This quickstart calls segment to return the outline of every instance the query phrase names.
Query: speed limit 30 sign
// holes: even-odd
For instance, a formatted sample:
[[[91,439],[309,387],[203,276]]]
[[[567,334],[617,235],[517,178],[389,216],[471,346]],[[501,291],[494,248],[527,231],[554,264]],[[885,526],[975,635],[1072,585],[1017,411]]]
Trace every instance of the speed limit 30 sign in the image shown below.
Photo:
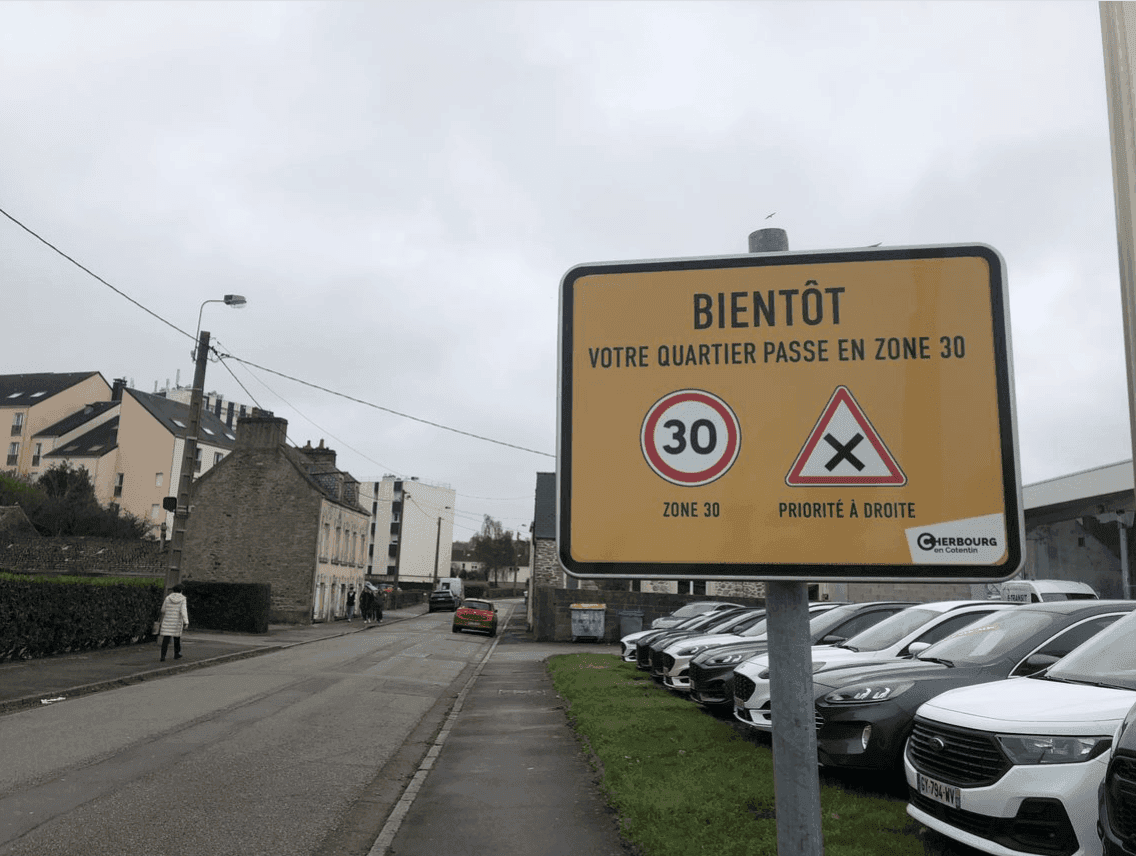
[[[650,466],[659,476],[672,484],[691,487],[709,484],[724,475],[736,460],[740,446],[740,426],[733,410],[721,398],[702,390],[680,390],[662,397],[648,411],[642,425],[641,444],[644,456]]]
[[[626,578],[993,581],[1014,575],[1024,552],[1004,266],[997,252],[982,244],[588,264],[572,268],[562,280],[558,462],[558,553],[565,570],[576,576]]]

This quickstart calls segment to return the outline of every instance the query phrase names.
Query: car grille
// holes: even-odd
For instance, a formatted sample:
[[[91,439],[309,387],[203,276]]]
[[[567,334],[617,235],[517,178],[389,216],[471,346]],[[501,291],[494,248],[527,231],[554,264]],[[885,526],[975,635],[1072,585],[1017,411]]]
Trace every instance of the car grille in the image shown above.
[[[670,672],[669,671],[675,666],[675,659],[672,655],[666,654],[661,654],[661,663],[663,670]]]
[[[756,688],[756,684],[750,679],[744,675],[735,672],[733,678],[733,690],[735,698],[744,700],[749,698],[754,692]]]
[[[913,731],[907,749],[908,758],[918,771],[949,784],[965,787],[985,786],[997,782],[1012,766],[999,749],[991,734],[916,718]]]
[[[1136,757],[1126,756],[1115,756],[1112,761],[1106,781],[1105,796],[1107,801],[1109,821],[1114,835],[1124,841],[1136,836]]]
[[[649,657],[650,669],[653,674],[662,672],[662,652],[653,648],[650,650]]]
[[[638,668],[643,669],[650,669],[650,650],[648,645],[642,644],[636,645],[636,660]]]

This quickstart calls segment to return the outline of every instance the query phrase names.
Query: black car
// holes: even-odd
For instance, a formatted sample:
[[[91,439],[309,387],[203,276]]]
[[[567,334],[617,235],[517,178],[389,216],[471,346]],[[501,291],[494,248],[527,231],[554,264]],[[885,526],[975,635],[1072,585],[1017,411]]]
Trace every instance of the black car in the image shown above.
[[[439,610],[456,611],[460,605],[459,600],[455,594],[447,589],[441,589],[430,593],[428,604],[428,612],[433,612]]]
[[[709,612],[687,621],[678,627],[654,632],[643,636],[636,640],[636,664],[638,669],[648,671],[651,667],[650,656],[651,648],[655,643],[679,638],[684,635],[689,635],[713,632],[715,628],[730,623],[739,616],[747,615],[758,609],[754,607],[737,607],[732,609],[725,609]]]
[[[766,653],[769,641],[765,636],[753,640],[724,645],[698,654],[691,660],[689,671],[691,700],[706,707],[730,707],[734,703],[731,682],[734,667],[750,657]],[[813,615],[809,620],[810,634],[810,645],[833,644],[843,641],[880,621],[914,604],[910,602],[887,601],[850,604],[833,604],[831,608]]]
[[[1083,600],[1016,605],[984,618],[923,650],[908,661],[841,668],[813,675],[819,761],[825,766],[902,772],[903,751],[919,705],[950,689],[1038,673],[1136,607],[1136,602]]]
[[[1125,717],[1118,731],[1104,778],[1098,792],[1099,806],[1098,834],[1102,837],[1103,856],[1134,856],[1136,852],[1136,705]]]

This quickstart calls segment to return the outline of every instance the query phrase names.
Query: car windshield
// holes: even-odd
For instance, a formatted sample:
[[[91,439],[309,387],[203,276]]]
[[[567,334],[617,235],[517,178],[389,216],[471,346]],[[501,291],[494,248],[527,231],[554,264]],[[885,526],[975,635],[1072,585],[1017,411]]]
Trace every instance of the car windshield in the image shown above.
[[[749,611],[737,614],[724,621],[715,624],[709,629],[714,633],[739,633],[751,624],[761,618],[759,613]]]
[[[1077,648],[1045,672],[1044,677],[1050,679],[1098,684],[1132,690],[1136,690],[1136,611],[1120,619]]]
[[[467,609],[482,610],[492,610],[492,604],[486,601],[474,600],[466,600],[463,604],[463,608]]]
[[[960,630],[926,649],[918,655],[920,659],[944,659],[956,665],[980,665],[996,661],[1017,645],[1061,620],[1063,616],[1059,614],[1034,611],[1024,607],[1019,607],[1000,611]]]
[[[912,607],[900,611],[870,628],[850,638],[841,645],[857,651],[879,651],[894,644],[915,630],[944,613],[924,608]]]
[[[763,617],[737,635],[747,637],[754,637],[765,636],[767,633],[767,618]]]
[[[671,618],[685,619],[699,615],[707,611],[714,609],[714,604],[706,602],[687,603],[671,614]]]
[[[810,636],[814,639],[823,638],[831,628],[835,627],[857,612],[862,607],[858,604],[848,604],[825,611],[814,616],[809,620]]]

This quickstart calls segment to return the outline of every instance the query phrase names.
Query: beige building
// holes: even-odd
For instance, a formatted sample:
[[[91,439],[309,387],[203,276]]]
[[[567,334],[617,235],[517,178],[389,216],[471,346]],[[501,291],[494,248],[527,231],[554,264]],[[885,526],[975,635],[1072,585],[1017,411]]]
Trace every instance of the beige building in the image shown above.
[[[176,495],[189,419],[189,405],[125,387],[125,381],[116,380],[110,391],[110,400],[85,403],[63,418],[38,430],[32,438],[36,448],[41,450],[39,471],[59,463],[83,467],[91,474],[97,500],[102,504],[116,503],[124,510],[150,522],[152,535],[159,536],[163,522],[172,527],[172,515],[163,510],[163,498]],[[236,435],[211,413],[202,413],[194,477],[204,474],[232,450]]]
[[[363,481],[360,486],[362,505],[372,513],[367,548],[367,574],[379,578],[384,582],[393,582],[397,573],[400,587],[406,582],[432,586],[435,580],[450,576],[456,491],[447,485],[433,484],[415,478],[405,479],[392,475],[384,475],[380,481]]]
[[[44,373],[0,375],[0,426],[7,426],[5,469],[36,478],[49,464],[44,464],[43,455],[48,449],[36,436],[41,430],[80,410],[91,402],[109,402],[112,389],[99,372],[79,372],[75,373]]]

